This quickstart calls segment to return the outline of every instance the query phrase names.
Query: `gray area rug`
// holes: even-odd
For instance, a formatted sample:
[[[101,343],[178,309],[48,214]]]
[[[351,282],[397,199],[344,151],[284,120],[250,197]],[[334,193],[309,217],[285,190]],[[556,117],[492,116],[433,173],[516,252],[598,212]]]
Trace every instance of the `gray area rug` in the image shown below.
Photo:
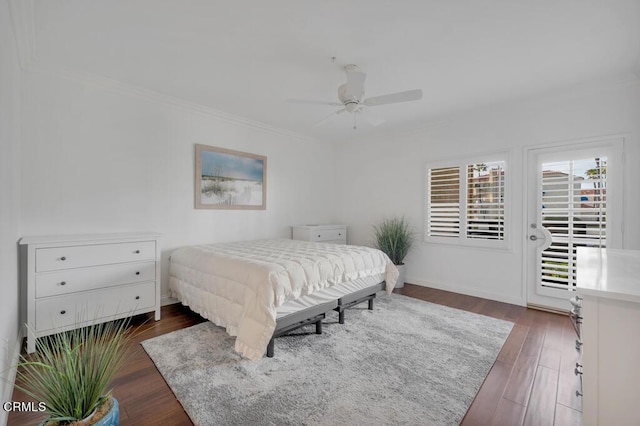
[[[234,338],[228,336],[223,329],[207,322],[148,340],[142,344],[190,417],[196,425],[383,425],[457,425],[462,419],[494,362],[512,328],[512,323],[434,304],[395,294],[378,296],[373,311],[366,310],[366,303],[346,311],[346,324],[338,324],[336,312],[330,313],[324,322],[323,335],[316,335],[314,325],[275,339],[275,358],[263,358],[259,363],[243,359],[233,351]]]

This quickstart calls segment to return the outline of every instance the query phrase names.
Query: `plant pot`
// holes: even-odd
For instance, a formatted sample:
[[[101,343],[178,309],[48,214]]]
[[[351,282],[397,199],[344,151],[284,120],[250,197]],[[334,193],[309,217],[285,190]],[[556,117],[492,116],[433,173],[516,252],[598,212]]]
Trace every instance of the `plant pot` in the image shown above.
[[[113,403],[111,409],[102,417],[92,424],[92,426],[119,426],[119,405],[117,400],[113,397],[110,397]]]
[[[118,402],[115,398],[111,397],[112,405],[110,409],[105,413],[99,419],[95,420],[94,417],[99,410],[99,408],[94,411],[90,416],[74,424],[82,425],[101,426],[119,426],[119,406]],[[49,420],[45,420],[38,425],[40,426],[57,425],[57,422],[50,422]]]
[[[402,265],[395,265],[399,272],[399,275],[394,288],[403,288],[405,283],[406,265],[404,264],[400,264]]]

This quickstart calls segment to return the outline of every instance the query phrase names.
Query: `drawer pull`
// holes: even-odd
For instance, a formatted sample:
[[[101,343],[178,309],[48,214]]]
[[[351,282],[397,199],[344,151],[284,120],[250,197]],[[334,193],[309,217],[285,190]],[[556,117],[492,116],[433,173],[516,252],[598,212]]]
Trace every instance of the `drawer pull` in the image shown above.
[[[138,271],[134,274],[139,275],[140,275],[140,272]]]
[[[61,261],[65,261],[66,259],[65,255],[64,257],[63,255],[60,259]]]
[[[60,311],[61,316],[62,315],[66,314],[66,310],[61,310],[63,311]]]
[[[583,396],[583,392],[582,394],[579,390],[576,390],[575,395],[576,393],[576,397],[581,397]]]
[[[67,284],[65,283],[67,282],[64,281],[60,282],[61,287],[62,286],[65,286]]]
[[[320,236],[322,235],[318,234],[318,238],[322,237]]]
[[[135,299],[138,300],[140,299],[140,296],[136,296]]]
[[[575,347],[577,350],[581,350],[581,348],[583,344],[583,342],[578,339],[576,339],[575,343]]]
[[[583,366],[580,364],[576,362],[575,366],[574,373],[576,376],[581,375],[583,374],[582,370],[581,370]]]
[[[135,250],[134,252],[135,254],[139,254],[140,252],[140,250]]]

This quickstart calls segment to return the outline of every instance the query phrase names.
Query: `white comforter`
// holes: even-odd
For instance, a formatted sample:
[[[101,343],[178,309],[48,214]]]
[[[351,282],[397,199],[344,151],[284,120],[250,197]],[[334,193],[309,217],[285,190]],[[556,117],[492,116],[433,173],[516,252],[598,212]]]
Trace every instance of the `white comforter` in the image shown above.
[[[275,329],[277,307],[288,301],[340,283],[377,274],[385,274],[387,292],[392,292],[398,275],[398,270],[383,252],[367,247],[309,242],[283,239],[250,241],[185,247],[171,253],[170,274],[171,295],[217,325],[226,327],[227,334],[237,336],[234,350],[253,361],[261,358]]]

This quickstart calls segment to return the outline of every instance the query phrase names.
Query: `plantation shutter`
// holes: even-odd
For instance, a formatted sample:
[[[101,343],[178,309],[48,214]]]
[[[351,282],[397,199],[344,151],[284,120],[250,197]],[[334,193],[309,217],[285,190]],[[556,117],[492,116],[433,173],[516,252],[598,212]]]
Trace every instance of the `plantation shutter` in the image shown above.
[[[507,233],[507,205],[505,196],[507,187],[505,176],[506,164],[506,154],[498,154],[449,162],[440,162],[429,165],[426,172],[425,223],[425,241],[452,244],[498,248],[508,248]],[[490,161],[480,162],[485,159]]]
[[[607,167],[607,157],[573,160],[542,163],[541,213],[542,225],[552,234],[552,243],[541,255],[541,286],[572,291],[576,282],[576,247],[606,247]]]
[[[467,165],[467,192],[466,215],[466,238],[490,240],[505,240],[505,228],[504,217],[505,213],[504,194],[504,162],[495,162],[493,163],[480,163]]]
[[[460,166],[451,167],[433,168],[428,171],[428,213],[427,236],[448,237],[458,238],[460,234]]]

